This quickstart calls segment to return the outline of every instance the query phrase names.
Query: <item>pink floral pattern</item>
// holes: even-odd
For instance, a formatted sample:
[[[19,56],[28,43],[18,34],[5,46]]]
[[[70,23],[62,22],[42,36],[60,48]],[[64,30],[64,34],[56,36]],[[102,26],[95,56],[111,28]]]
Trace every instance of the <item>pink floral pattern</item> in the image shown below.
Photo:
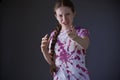
[[[55,52],[56,54],[55,63],[57,67],[57,72],[54,74],[53,79],[56,80],[90,80],[89,76],[88,71],[85,65],[85,55],[86,51],[84,49],[81,45],[74,41],[70,38],[69,37],[66,33],[68,31],[63,31],[65,32],[60,32],[60,34],[58,36],[57,42],[55,46]],[[75,28],[78,35],[78,36],[82,38],[82,37],[89,36],[88,30],[87,29],[83,29],[83,28],[78,27],[76,28]],[[52,37],[54,34],[54,32],[52,32],[50,38],[51,38],[50,43],[51,44],[52,38]],[[51,45],[50,44],[49,47],[50,48]]]

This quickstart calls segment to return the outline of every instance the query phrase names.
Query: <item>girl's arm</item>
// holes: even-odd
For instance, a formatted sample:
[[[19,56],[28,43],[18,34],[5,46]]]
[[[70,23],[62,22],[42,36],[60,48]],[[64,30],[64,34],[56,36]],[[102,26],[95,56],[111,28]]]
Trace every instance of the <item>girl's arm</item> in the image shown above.
[[[79,37],[80,36],[76,36],[72,39],[79,44],[85,49],[87,49],[89,44],[89,38],[87,36],[83,38]]]
[[[42,52],[45,59],[48,63],[49,64],[51,64],[52,63],[51,58],[51,56],[48,49],[49,40],[48,37],[47,39],[48,35],[46,35],[42,38],[41,45],[41,52]]]
[[[85,49],[87,49],[89,44],[89,39],[87,30],[83,29],[81,29],[81,33],[79,30],[78,35],[76,32],[74,28],[72,30],[68,32],[68,36],[73,40],[83,47]]]

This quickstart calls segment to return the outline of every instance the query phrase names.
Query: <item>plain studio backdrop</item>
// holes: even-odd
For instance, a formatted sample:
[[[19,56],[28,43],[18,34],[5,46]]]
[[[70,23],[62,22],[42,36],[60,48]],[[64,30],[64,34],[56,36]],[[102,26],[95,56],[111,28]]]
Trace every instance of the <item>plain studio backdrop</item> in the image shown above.
[[[0,47],[1,45],[0,52],[0,80],[52,80],[52,76],[50,74],[49,70],[49,66],[45,60],[40,50],[40,45],[41,39],[44,35],[48,33],[50,36],[50,32],[56,27],[56,21],[53,13],[53,9],[55,0],[0,0]],[[120,80],[120,47],[119,49],[120,43],[120,23],[119,25],[120,17],[120,2],[115,0],[72,0],[75,6],[76,10],[76,16],[74,22],[75,25],[79,25],[88,29],[89,29],[90,33],[90,45],[87,51],[86,60],[86,65],[88,69],[90,74],[91,80]]]

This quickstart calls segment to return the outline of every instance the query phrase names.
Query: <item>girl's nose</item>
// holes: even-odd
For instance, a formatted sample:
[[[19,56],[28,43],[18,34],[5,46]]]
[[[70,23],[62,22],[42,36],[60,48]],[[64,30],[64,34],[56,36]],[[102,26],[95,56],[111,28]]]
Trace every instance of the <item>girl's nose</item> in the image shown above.
[[[63,16],[63,17],[62,21],[65,22],[66,22],[67,19],[66,16]]]

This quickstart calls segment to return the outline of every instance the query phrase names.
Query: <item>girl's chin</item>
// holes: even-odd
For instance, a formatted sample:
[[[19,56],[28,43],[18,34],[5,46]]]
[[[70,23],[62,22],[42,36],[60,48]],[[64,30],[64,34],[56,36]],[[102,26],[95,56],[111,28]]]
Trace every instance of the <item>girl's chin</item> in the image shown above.
[[[64,26],[70,26],[70,24],[61,24]]]

